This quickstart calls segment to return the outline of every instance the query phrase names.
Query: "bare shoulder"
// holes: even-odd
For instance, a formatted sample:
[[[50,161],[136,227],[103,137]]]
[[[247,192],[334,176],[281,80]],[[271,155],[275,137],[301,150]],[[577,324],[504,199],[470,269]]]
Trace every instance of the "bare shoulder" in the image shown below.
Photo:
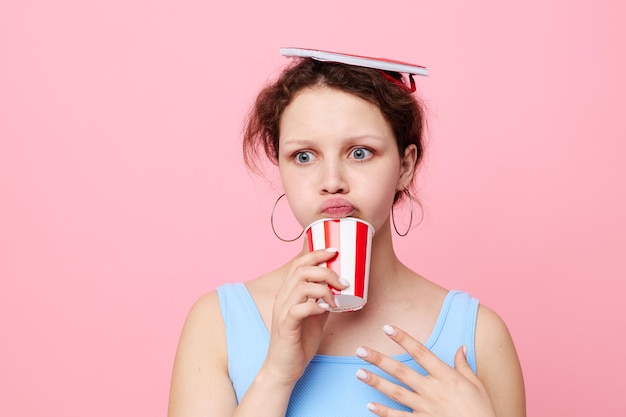
[[[189,311],[185,320],[179,343],[179,348],[193,349],[202,345],[200,349],[194,349],[204,351],[209,350],[219,358],[226,358],[226,344],[225,327],[220,308],[219,298],[217,292],[213,291],[204,295],[194,302]],[[226,368],[226,361],[222,364]]]
[[[171,384],[168,415],[180,417],[207,415],[228,415],[236,406],[235,396],[229,379],[228,372],[225,329],[220,309],[218,296],[216,292],[211,292],[198,299],[192,306],[187,316],[181,333],[175,358]]]
[[[506,324],[498,314],[490,308],[480,304],[478,310],[476,330],[477,370],[479,375],[483,374],[487,375],[492,369],[491,363],[494,357],[515,362],[517,362],[517,356],[512,338]],[[478,362],[483,357],[488,360]]]
[[[477,375],[484,385],[488,392],[498,416],[509,416],[522,417],[526,415],[525,408],[525,397],[523,377],[519,360],[512,337],[505,323],[497,313],[481,304],[478,311],[475,342]]]
[[[185,326],[206,325],[211,325],[219,329],[224,329],[224,325],[222,320],[218,295],[216,290],[202,296],[194,302],[189,311],[185,321]]]

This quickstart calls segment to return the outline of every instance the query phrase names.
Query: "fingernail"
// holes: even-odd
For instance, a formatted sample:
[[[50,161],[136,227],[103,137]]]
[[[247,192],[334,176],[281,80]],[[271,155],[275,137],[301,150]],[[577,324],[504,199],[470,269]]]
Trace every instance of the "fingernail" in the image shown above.
[[[322,302],[318,303],[319,306],[326,310],[329,310],[330,308],[329,304],[324,302]]]
[[[347,287],[350,286],[350,282],[347,280],[343,278],[340,278],[339,280],[341,284],[342,284]]]
[[[368,410],[373,411],[377,410],[376,409],[376,407],[373,403],[369,402],[366,406],[367,406]]]
[[[384,325],[383,328],[384,333],[388,335],[388,336],[392,336],[395,334],[395,330],[392,326],[388,325]]]
[[[356,377],[361,380],[367,380],[368,376],[366,372],[362,369],[358,369],[356,372]]]
[[[326,251],[331,253],[335,253],[338,252],[338,249],[333,247],[328,247],[330,248],[326,248]]]
[[[355,352],[357,356],[361,358],[365,358],[368,356],[368,352],[365,348],[361,347],[358,347]]]
[[[465,356],[467,356],[467,346],[465,345],[463,345],[462,349]]]

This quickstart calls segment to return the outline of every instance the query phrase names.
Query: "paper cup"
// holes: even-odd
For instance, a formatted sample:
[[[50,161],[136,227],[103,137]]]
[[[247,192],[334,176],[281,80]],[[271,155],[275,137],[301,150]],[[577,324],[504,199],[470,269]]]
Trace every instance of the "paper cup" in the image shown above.
[[[361,309],[367,301],[372,239],[375,230],[368,222],[355,218],[348,217],[337,219],[322,219],[312,223],[305,230],[307,237],[309,251],[324,249],[332,247],[338,249],[338,255],[330,261],[319,265],[334,270],[339,276],[349,282],[349,286],[345,289],[340,291],[331,287],[337,307],[329,310],[335,312],[353,311]]]

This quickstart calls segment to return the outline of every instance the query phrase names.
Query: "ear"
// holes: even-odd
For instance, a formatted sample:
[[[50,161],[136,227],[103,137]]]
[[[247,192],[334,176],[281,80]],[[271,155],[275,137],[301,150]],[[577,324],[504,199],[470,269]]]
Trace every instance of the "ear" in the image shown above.
[[[404,154],[400,162],[400,169],[399,176],[396,188],[398,192],[404,190],[408,187],[412,180],[415,172],[415,164],[417,156],[417,149],[415,145],[411,144],[405,149]]]

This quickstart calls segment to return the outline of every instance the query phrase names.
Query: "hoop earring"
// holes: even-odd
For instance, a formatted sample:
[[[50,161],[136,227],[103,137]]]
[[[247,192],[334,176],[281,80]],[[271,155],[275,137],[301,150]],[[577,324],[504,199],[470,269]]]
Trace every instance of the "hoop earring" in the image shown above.
[[[271,222],[271,227],[274,234],[278,239],[284,242],[292,242],[300,238],[304,232],[304,228],[298,236],[292,239],[285,239],[278,235],[278,234],[275,229],[274,222],[274,214],[278,203],[286,194],[283,193],[283,194],[279,196],[277,200],[275,202],[272,211],[270,220]]]
[[[409,200],[410,210],[410,218],[409,225],[405,233],[403,234],[398,231],[395,220],[394,207],[392,204],[391,211],[392,223],[395,231],[399,236],[403,237],[407,235],[411,229],[412,224],[413,220],[413,207],[412,198],[408,190],[409,189],[404,189],[403,191],[407,196]]]

